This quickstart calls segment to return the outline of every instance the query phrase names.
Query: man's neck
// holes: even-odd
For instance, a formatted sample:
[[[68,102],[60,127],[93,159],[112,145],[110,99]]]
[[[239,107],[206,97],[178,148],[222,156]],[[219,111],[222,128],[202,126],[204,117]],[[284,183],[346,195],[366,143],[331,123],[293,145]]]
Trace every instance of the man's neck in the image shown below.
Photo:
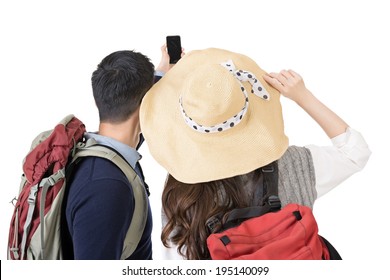
[[[139,119],[138,113],[136,112],[127,120],[125,122],[117,123],[101,122],[99,125],[99,135],[100,135],[112,138],[131,147],[136,148],[139,141],[140,130]]]

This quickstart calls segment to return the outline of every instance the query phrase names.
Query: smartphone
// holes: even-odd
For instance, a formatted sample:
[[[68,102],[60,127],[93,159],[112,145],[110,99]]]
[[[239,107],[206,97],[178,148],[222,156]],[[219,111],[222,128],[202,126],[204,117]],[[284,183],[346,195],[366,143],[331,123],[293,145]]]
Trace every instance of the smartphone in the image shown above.
[[[178,62],[181,57],[182,49],[181,44],[181,40],[180,36],[176,35],[174,36],[167,36],[166,39],[167,50],[170,57],[170,64],[174,64]]]

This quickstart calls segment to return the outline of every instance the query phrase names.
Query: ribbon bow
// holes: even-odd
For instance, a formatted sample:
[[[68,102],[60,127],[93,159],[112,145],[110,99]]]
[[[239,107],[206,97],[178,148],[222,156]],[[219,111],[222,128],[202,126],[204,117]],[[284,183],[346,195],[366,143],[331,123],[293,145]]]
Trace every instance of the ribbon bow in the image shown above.
[[[235,77],[236,77],[240,85],[241,90],[245,98],[245,104],[243,108],[236,115],[221,123],[211,126],[205,126],[197,123],[189,116],[186,113],[182,103],[182,98],[180,95],[179,101],[180,105],[180,109],[186,124],[194,130],[203,133],[212,133],[221,132],[229,129],[237,125],[242,119],[246,113],[248,108],[249,101],[248,94],[245,88],[241,82],[249,82],[252,86],[251,94],[252,93],[261,98],[268,101],[270,96],[266,89],[262,85],[255,75],[248,71],[236,70],[234,63],[230,60],[220,64],[224,67]]]
[[[270,95],[257,78],[254,74],[248,71],[238,70],[236,70],[236,68],[232,60],[229,60],[226,62],[220,64],[225,67],[230,72],[240,81],[245,82],[249,82],[252,86],[252,88],[251,93],[252,93],[261,98],[265,100],[269,100],[270,96]]]

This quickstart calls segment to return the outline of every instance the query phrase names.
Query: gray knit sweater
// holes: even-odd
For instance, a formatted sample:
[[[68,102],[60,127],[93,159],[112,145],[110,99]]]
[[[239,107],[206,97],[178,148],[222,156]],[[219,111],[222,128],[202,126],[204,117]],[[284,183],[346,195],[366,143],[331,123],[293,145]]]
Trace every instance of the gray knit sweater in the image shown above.
[[[298,203],[312,208],[315,200],[317,197],[317,192],[315,188],[315,174],[314,167],[310,151],[307,148],[294,146],[290,146],[284,154],[278,161],[279,175],[279,180],[278,187],[279,197],[283,206],[289,203]]]

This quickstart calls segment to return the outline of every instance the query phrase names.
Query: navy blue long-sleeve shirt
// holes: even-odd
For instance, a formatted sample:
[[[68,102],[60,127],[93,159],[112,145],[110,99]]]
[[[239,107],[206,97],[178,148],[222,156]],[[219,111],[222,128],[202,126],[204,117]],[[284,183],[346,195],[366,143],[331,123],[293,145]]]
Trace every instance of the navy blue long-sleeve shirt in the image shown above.
[[[65,201],[65,206],[62,230],[62,246],[64,259],[120,259],[123,247],[123,242],[130,224],[134,209],[134,196],[129,181],[120,169],[114,164],[108,160],[94,157],[89,157],[82,160],[78,165],[68,185]],[[152,223],[151,209],[149,204],[148,217],[144,232],[138,246],[134,252],[128,259],[152,259],[152,243],[151,239]],[[135,166],[138,161],[137,153],[134,149],[129,151],[127,146],[127,150],[121,153],[129,161],[140,177],[144,180],[142,172],[139,166]],[[125,148],[121,143],[108,138],[112,147],[119,152]],[[102,136],[96,135],[92,137],[106,145]]]

